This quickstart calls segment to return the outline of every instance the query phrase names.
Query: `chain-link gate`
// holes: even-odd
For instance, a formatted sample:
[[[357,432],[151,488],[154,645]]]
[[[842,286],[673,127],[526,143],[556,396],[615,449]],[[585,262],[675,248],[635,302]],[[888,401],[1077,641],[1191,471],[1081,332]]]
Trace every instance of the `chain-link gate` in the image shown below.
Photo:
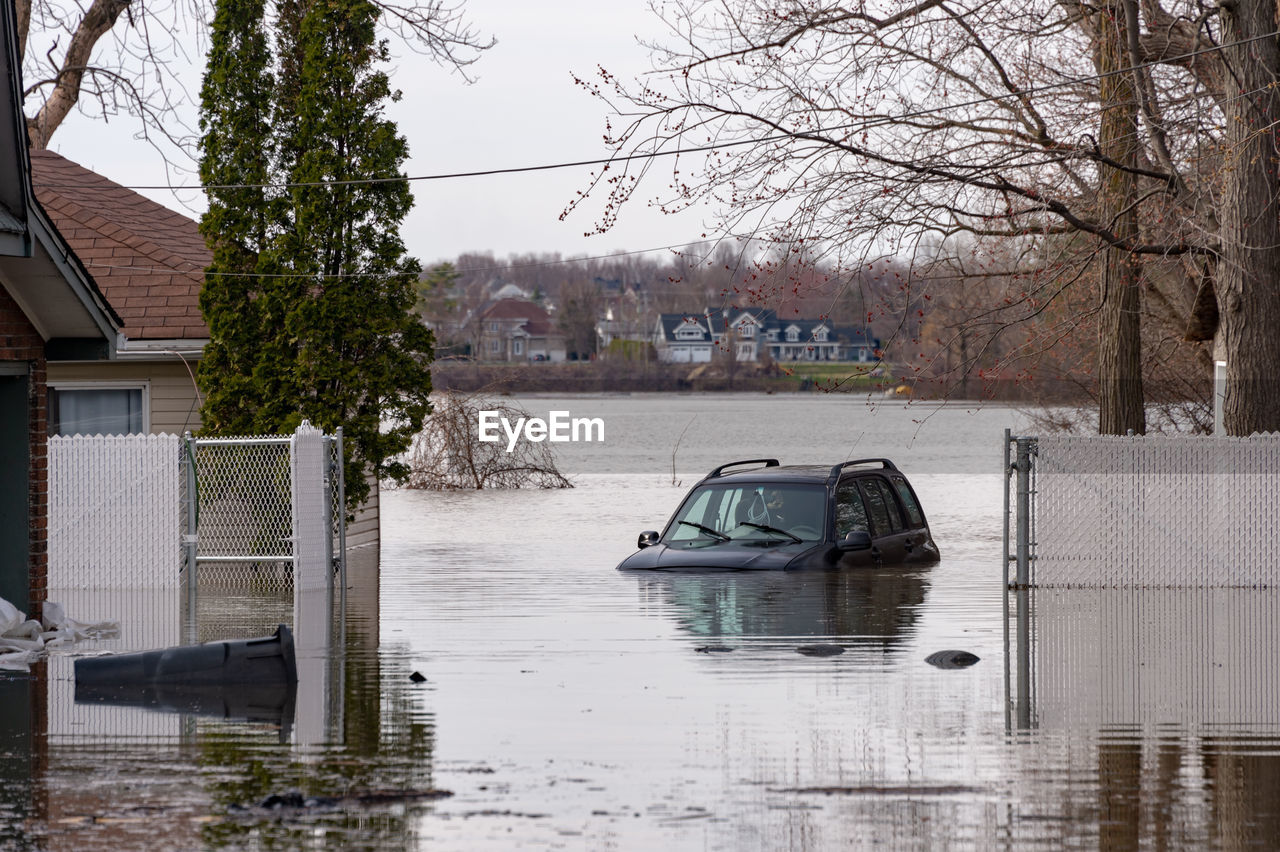
[[[300,482],[294,454],[298,435],[290,436],[205,438],[185,437],[183,459],[183,499],[184,503],[183,556],[189,624],[198,626],[199,637],[225,638],[234,634],[258,635],[273,630],[277,623],[292,623],[299,549],[298,529],[328,530],[327,541],[323,542],[330,594],[336,585],[341,595],[337,612],[345,614],[345,504],[341,428],[332,436],[317,436],[324,444],[324,470],[315,482]],[[321,499],[307,499],[309,512],[322,511],[323,519],[299,518],[295,497],[298,488],[323,488]]]

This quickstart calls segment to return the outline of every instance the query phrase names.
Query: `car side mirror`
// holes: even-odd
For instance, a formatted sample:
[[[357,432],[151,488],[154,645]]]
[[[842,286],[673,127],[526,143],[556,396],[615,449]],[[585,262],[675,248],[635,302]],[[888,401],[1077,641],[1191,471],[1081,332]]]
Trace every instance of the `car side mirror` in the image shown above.
[[[658,544],[660,539],[660,532],[650,530],[641,532],[638,537],[637,546],[640,548],[644,548]]]
[[[872,541],[868,532],[859,530],[849,532],[836,546],[841,551],[856,551],[869,549],[872,545]]]

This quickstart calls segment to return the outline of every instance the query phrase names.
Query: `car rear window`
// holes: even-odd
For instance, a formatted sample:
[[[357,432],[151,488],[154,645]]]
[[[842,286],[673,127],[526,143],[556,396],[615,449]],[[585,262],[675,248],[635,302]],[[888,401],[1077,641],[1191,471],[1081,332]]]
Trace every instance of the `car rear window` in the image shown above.
[[[924,520],[922,512],[909,485],[903,477],[895,476],[892,481],[910,522],[913,528],[924,527]]]
[[[859,480],[859,486],[865,498],[867,509],[878,534],[882,535],[902,531],[904,525],[896,503],[886,483],[878,477],[868,477]]]

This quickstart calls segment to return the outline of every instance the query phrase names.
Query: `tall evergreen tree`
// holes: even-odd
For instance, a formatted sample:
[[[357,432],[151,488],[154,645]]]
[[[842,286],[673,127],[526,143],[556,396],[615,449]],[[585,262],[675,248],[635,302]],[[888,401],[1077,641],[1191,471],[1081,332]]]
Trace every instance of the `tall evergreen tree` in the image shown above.
[[[202,88],[200,177],[207,190],[208,207],[199,227],[214,254],[199,301],[212,335],[198,370],[204,396],[203,417],[206,431],[228,434],[249,434],[255,431],[259,395],[252,383],[256,357],[255,344],[263,331],[258,309],[263,285],[256,277],[262,252],[273,235],[271,201],[264,186],[271,178],[272,59],[264,21],[264,0],[218,0],[212,25],[210,47]]]
[[[407,182],[375,180],[402,174],[408,144],[382,112],[392,94],[387,76],[377,66],[387,60],[386,46],[375,39],[376,7],[367,0],[293,0],[281,4],[277,40],[278,79],[265,101],[270,105],[270,138],[258,148],[259,157],[271,156],[271,182],[288,187],[244,199],[259,211],[265,237],[252,260],[258,289],[240,301],[251,332],[233,325],[228,299],[210,300],[209,324],[223,323],[221,341],[229,353],[209,367],[209,387],[245,388],[253,397],[251,420],[255,432],[290,432],[303,418],[328,431],[342,425],[346,440],[348,505],[356,505],[369,493],[365,473],[400,479],[407,471],[398,459],[429,413],[431,334],[412,315],[419,264],[406,256],[398,226],[413,204]],[[207,424],[222,432],[238,421],[226,412],[239,413],[222,394],[206,402]]]

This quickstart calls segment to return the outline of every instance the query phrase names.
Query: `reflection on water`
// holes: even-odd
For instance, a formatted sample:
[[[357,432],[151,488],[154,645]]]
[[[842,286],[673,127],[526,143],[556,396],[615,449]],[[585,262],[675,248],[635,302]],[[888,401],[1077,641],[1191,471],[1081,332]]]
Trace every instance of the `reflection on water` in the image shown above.
[[[353,612],[344,653],[331,657],[340,667],[340,726],[326,742],[301,745],[287,734],[294,708],[273,715],[235,704],[246,696],[165,695],[163,688],[145,697],[159,700],[129,707],[128,696],[113,694],[109,701],[75,704],[76,716],[64,711],[60,729],[52,729],[45,695],[61,695],[64,690],[48,690],[42,681],[70,658],[54,656],[30,676],[0,679],[0,849],[120,849],[281,848],[401,849],[412,846],[414,815],[432,806],[434,734],[433,719],[397,648],[376,649],[377,625]],[[284,807],[261,807],[271,801],[286,803]],[[80,735],[78,726],[95,732]]]
[[[892,567],[877,571],[713,572],[675,576],[669,573],[635,574],[642,599],[657,599],[653,607],[668,610],[683,628],[697,636],[777,636],[781,637],[842,636],[859,645],[890,647],[902,641],[909,633],[921,610],[928,584],[928,567]]]
[[[1135,848],[1140,845],[1274,848],[1280,840],[1280,667],[1276,663],[1280,649],[1280,591],[1249,589],[1039,589],[1011,595],[1026,614],[1016,632],[1015,690],[1010,697],[1020,734],[1038,739],[1064,737],[1067,742],[1095,742],[1100,842],[1105,848]]]
[[[1021,714],[1028,725],[1043,730],[1172,726],[1191,727],[1227,727],[1268,730],[1280,725],[1280,590],[1227,588],[1151,589],[1106,588],[1102,589],[1038,589],[1013,595],[1029,614],[1017,637],[1031,665],[1021,667],[1019,677],[1030,682],[1018,689],[1028,706]]]

